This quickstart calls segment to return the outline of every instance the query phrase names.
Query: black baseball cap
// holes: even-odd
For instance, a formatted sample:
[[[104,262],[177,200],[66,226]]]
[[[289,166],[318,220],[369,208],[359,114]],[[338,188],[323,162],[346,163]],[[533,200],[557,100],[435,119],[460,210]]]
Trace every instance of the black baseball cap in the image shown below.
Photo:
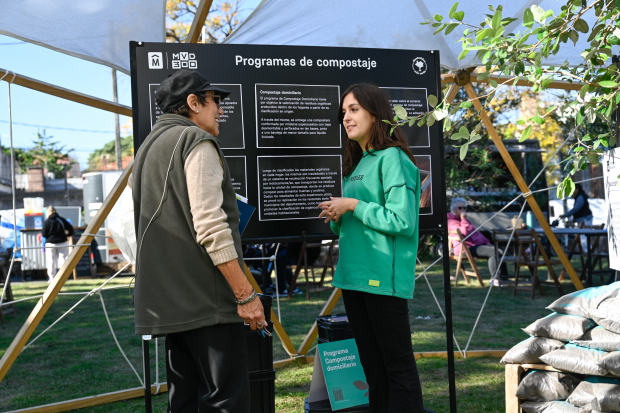
[[[180,69],[163,80],[156,91],[156,101],[159,107],[166,114],[179,108],[186,102],[189,95],[205,91],[213,91],[215,95],[220,96],[222,100],[228,96],[230,92],[214,86],[196,70],[184,69]]]

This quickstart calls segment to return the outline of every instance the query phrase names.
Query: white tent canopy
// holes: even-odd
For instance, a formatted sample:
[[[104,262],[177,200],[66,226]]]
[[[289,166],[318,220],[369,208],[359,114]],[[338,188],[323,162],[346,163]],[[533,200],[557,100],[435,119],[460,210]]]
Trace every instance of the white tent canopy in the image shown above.
[[[9,36],[77,57],[109,66],[128,74],[130,69],[129,56],[129,41],[165,42],[165,0],[4,0],[0,0],[0,34]]]
[[[419,24],[437,14],[444,16],[444,22],[449,20],[447,14],[455,0],[395,0],[383,2],[344,0],[264,0],[246,20],[224,43],[237,44],[291,45],[310,46],[358,47],[421,50],[439,50],[442,67],[455,70],[476,65],[475,52],[470,52],[464,60],[459,61],[458,57],[462,50],[459,40],[465,28],[457,28],[447,37],[443,34],[433,35],[434,27]],[[458,10],[465,11],[465,22],[478,24],[484,20],[486,14],[492,14],[487,4],[504,4],[503,17],[511,17],[519,19],[509,26],[510,31],[526,31],[521,24],[524,10],[536,4],[545,9],[554,9],[554,15],[558,15],[565,0],[492,1],[465,0],[459,2]],[[582,34],[576,46],[570,41],[562,45],[560,53],[543,60],[543,64],[559,66],[566,60],[574,66],[582,61],[580,54],[588,46],[587,35]],[[591,29],[596,18],[592,9],[584,17]],[[614,46],[614,53],[619,49]]]

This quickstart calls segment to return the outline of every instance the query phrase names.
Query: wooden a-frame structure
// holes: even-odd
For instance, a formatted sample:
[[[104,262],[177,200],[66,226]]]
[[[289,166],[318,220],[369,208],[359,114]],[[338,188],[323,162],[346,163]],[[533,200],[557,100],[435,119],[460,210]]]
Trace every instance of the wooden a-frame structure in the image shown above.
[[[442,76],[441,84],[452,84],[447,94],[448,104],[454,100],[460,88],[464,88],[468,96],[472,101],[493,141],[552,245],[563,265],[577,289],[584,289],[581,282],[528,187],[475,93],[471,82],[488,83],[491,78],[501,84],[511,78],[507,77],[489,77],[479,81],[471,68]],[[94,237],[90,235],[82,235],[72,252],[12,342],[0,361],[0,382],[5,378],[9,370],[50,307]],[[133,111],[130,107],[49,84],[10,72],[4,81],[96,108],[130,117]],[[20,410],[20,412],[59,412],[143,396],[144,388],[130,389]],[[314,357],[307,356],[318,334],[316,321],[298,349],[296,349],[272,309],[271,316],[275,330],[289,355],[289,359],[274,362],[274,368],[282,367],[297,360],[303,363],[314,361]],[[99,210],[86,229],[84,234],[96,234],[125,188],[133,167],[133,160],[126,168]],[[197,43],[200,36],[200,29],[204,24],[213,0],[201,0],[187,37],[186,42]],[[323,307],[319,315],[330,314],[335,307],[341,295],[341,290],[335,289]],[[581,90],[581,84],[558,81],[549,84],[548,88],[568,90]],[[501,356],[505,352],[491,351],[467,352],[471,356]],[[257,292],[262,291],[245,265],[246,275]],[[447,352],[434,352],[416,355],[422,357],[446,357]],[[515,85],[522,86],[533,86],[531,82],[520,80]],[[167,391],[167,387],[164,383],[158,391]],[[6,74],[8,70],[0,69],[0,77]],[[151,392],[156,393],[156,386],[151,386]]]

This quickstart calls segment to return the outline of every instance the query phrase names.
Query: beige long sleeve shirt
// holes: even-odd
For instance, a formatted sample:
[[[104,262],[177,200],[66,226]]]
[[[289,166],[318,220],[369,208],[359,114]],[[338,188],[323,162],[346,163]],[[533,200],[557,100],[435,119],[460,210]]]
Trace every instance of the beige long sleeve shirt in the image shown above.
[[[197,234],[196,238],[197,242],[204,246],[211,259],[216,266],[238,258],[231,231],[226,221],[228,215],[222,210],[223,195],[221,187],[224,176],[224,172],[222,162],[214,145],[211,141],[203,141],[194,148],[186,159],[184,168],[194,228]],[[129,177],[129,185],[131,188],[132,176]]]

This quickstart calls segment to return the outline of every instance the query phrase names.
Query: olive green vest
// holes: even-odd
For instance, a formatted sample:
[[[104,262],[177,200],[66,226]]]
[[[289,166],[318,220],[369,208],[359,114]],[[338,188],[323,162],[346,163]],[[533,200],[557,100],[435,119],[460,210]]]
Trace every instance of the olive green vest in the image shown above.
[[[243,268],[241,241],[239,231],[239,213],[235,194],[230,177],[230,173],[218,140],[186,118],[178,115],[167,114],[161,116],[135,156],[133,175],[133,194],[138,252],[135,291],[135,332],[139,335],[157,335],[179,332],[217,324],[239,323],[243,320],[238,316],[234,293],[224,276],[213,263],[204,246],[197,243],[190,206],[184,168],[184,163],[191,150],[202,141],[211,140],[215,145],[223,164],[224,178],[222,185],[223,199],[222,208],[228,217],[227,221],[232,233],[240,264]],[[166,192],[160,207],[166,174],[170,164],[170,169],[166,185]]]

